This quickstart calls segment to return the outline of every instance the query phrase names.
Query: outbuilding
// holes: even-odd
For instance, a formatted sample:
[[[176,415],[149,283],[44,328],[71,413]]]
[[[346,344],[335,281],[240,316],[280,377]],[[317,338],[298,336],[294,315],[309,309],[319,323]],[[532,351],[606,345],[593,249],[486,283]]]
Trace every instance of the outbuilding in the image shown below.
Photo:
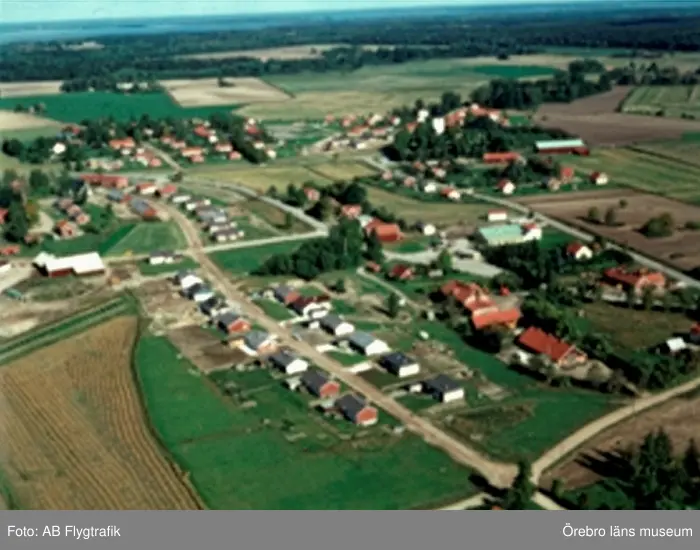
[[[388,353],[390,349],[387,344],[383,341],[366,332],[360,331],[356,331],[350,335],[349,340],[350,345],[358,351],[367,356],[379,355],[384,353]]]
[[[452,402],[464,399],[465,394],[464,389],[457,382],[446,375],[441,374],[436,377],[424,383],[425,390],[437,400],[444,403]]]
[[[347,394],[340,398],[336,402],[336,406],[346,419],[359,426],[366,427],[376,424],[378,420],[378,412],[376,408],[368,405],[364,399],[352,394]]]
[[[308,369],[309,363],[295,354],[287,350],[282,350],[271,355],[269,359],[273,366],[286,374],[291,375],[298,374],[304,372]]]
[[[301,381],[304,386],[310,393],[319,398],[325,399],[337,396],[340,392],[340,385],[338,382],[331,380],[324,374],[316,370],[308,370],[301,376]]]
[[[93,252],[59,258],[45,252],[41,252],[33,261],[34,266],[38,268],[40,272],[49,277],[56,277],[69,275],[86,276],[104,274],[106,270],[105,265],[100,256],[97,252]]]
[[[380,364],[389,372],[401,378],[417,375],[420,371],[420,366],[418,362],[412,358],[400,352],[393,352],[383,356],[380,360]]]
[[[320,324],[323,329],[337,337],[345,336],[351,334],[355,329],[353,325],[335,314],[329,314],[321,318]]]

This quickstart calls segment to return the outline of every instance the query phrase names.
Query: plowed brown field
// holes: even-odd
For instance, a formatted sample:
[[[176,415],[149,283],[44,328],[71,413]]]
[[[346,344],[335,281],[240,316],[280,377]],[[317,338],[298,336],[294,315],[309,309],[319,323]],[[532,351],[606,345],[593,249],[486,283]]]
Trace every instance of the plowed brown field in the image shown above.
[[[137,320],[132,317],[120,317],[65,341],[36,352],[0,369],[0,465],[19,503],[24,507],[36,509],[198,509],[202,506],[182,474],[164,458],[148,430],[131,370],[131,354],[137,332]]]

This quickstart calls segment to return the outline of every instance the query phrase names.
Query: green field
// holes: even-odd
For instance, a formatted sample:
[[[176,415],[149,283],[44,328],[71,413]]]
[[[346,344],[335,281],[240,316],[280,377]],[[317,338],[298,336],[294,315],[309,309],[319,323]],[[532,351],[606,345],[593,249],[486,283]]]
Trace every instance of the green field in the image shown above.
[[[290,253],[302,243],[306,240],[300,240],[298,241],[290,241],[261,246],[252,247],[216,252],[211,254],[212,259],[223,269],[234,274],[239,274],[248,273],[256,269],[268,258],[273,255]]]
[[[552,76],[561,71],[553,67],[546,67],[535,65],[495,65],[477,65],[469,68],[472,72],[485,75],[490,78],[517,79],[524,78],[543,77]]]
[[[265,313],[265,314],[273,319],[280,321],[284,321],[293,318],[294,316],[290,310],[280,303],[272,300],[262,299],[255,302]]]
[[[143,254],[158,250],[177,250],[185,248],[187,244],[184,236],[178,225],[174,222],[144,222],[136,225],[113,246],[109,248],[108,253],[110,255],[116,256],[128,254]]]
[[[134,229],[135,224],[131,223],[125,224],[115,224],[113,228],[100,234],[85,234],[72,239],[58,240],[45,240],[41,245],[41,249],[58,256],[79,254],[96,251],[102,254],[106,254]]]
[[[86,119],[96,119],[110,116],[119,121],[127,121],[147,113],[152,119],[171,117],[178,118],[206,117],[214,113],[234,109],[236,105],[211,107],[184,108],[176,103],[165,93],[154,93],[130,95],[106,92],[79,92],[63,94],[0,99],[0,109],[13,109],[19,104],[29,107],[41,102],[46,106],[45,116],[63,122],[78,123]]]
[[[257,376],[232,379],[238,386],[248,390],[258,405],[252,408],[243,408],[232,398],[226,398],[194,371],[193,367],[178,357],[178,351],[163,337],[146,337],[139,342],[136,354],[136,366],[149,416],[157,435],[181,468],[185,470],[207,505],[215,509],[399,509],[435,506],[473,494],[468,470],[455,464],[444,454],[409,434],[398,437],[383,433],[381,426],[370,428],[367,436],[355,442],[343,439],[342,434],[356,430],[347,423],[328,421],[309,409],[305,398],[274,383],[266,387]]]
[[[678,85],[674,86],[640,86],[634,89],[625,100],[622,107],[622,112],[640,114],[655,114],[659,112],[668,117],[680,117],[684,116],[700,117],[700,85]]]

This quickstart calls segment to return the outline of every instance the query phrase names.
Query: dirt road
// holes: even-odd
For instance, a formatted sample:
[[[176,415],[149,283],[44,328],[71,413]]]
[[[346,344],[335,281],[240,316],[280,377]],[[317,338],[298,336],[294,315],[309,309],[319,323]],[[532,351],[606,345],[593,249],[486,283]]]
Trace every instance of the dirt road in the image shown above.
[[[495,487],[507,487],[512,481],[516,472],[515,466],[492,461],[444,432],[426,420],[417,416],[391,398],[384,394],[373,385],[356,375],[347,371],[343,366],[318,351],[308,343],[295,340],[287,329],[281,327],[248,299],[233,283],[231,279],[212,261],[203,249],[198,230],[191,220],[175,209],[168,206],[162,206],[168,209],[172,217],[181,227],[188,241],[191,253],[213,284],[229,298],[239,304],[241,313],[253,320],[268,332],[277,336],[279,343],[306,357],[319,367],[325,370],[354,390],[366,396],[374,405],[390,414],[404,423],[407,429],[419,435],[428,443],[440,448],[456,461],[469,467],[482,475]]]

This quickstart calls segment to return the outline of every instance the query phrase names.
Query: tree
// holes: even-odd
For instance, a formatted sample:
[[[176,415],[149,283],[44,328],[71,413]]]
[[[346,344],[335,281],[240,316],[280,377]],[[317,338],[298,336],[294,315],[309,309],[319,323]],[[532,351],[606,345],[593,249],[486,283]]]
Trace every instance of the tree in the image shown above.
[[[591,207],[588,211],[586,218],[589,222],[598,224],[601,220],[600,210],[596,207]]]
[[[642,295],[642,304],[644,309],[648,311],[652,309],[655,302],[655,292],[653,287],[648,286],[643,288]]]
[[[531,500],[534,495],[536,489],[531,480],[532,475],[530,463],[524,461],[519,461],[518,466],[518,473],[512,485],[507,491],[502,500],[501,505],[504,510],[523,510],[528,508]]]
[[[625,199],[621,199],[618,204],[620,205],[618,206],[622,209],[626,208],[628,205],[628,201]]]
[[[401,300],[397,293],[390,293],[387,299],[387,313],[390,317],[395,318],[398,316],[400,309],[400,304]]]
[[[384,256],[382,244],[375,232],[371,232],[366,239],[366,255],[369,260],[376,263],[381,264],[384,260]]]
[[[452,256],[448,250],[444,249],[437,255],[435,266],[438,269],[442,270],[444,274],[450,274],[453,270],[453,263]]]
[[[8,210],[8,221],[6,225],[5,234],[9,241],[19,242],[23,240],[29,231],[29,221],[23,205],[20,200],[13,200],[10,204]]]
[[[271,198],[275,199],[278,198],[278,191],[276,186],[273,185],[269,187],[267,191],[267,195]]]
[[[290,229],[293,225],[295,219],[291,212],[285,212],[284,227],[286,229]]]
[[[614,226],[618,225],[617,210],[613,207],[611,207],[606,210],[604,221],[605,221],[605,225],[610,226]]]
[[[339,278],[334,285],[334,290],[338,293],[342,294],[346,292],[346,286],[345,279],[343,278]]]
[[[686,474],[691,478],[696,478],[700,477],[700,452],[697,447],[695,440],[691,439],[684,455],[682,463]]]

